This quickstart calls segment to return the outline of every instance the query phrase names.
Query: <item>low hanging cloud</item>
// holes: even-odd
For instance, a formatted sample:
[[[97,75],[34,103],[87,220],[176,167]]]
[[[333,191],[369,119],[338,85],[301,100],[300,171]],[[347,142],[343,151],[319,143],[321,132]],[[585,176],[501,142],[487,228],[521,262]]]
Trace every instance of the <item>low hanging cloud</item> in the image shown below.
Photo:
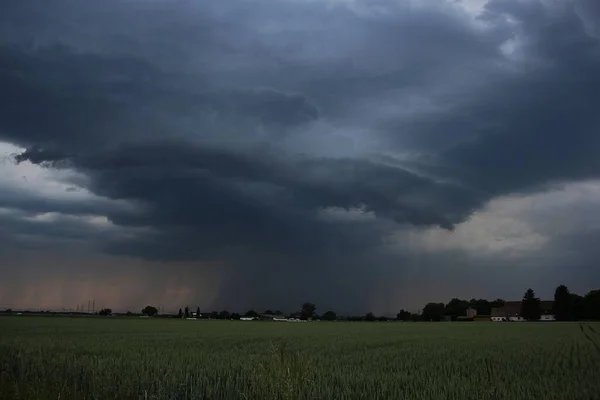
[[[13,3],[0,18],[0,84],[4,94],[0,110],[0,141],[11,144],[12,161],[53,172],[63,188],[64,197],[47,202],[6,182],[0,206],[11,213],[2,220],[25,228],[29,223],[22,213],[54,215],[37,237],[86,241],[102,257],[147,261],[150,276],[164,276],[165,272],[200,281],[210,263],[219,290],[207,299],[191,284],[187,301],[202,301],[216,307],[293,307],[307,299],[348,312],[378,310],[390,312],[401,306],[452,295],[505,296],[488,285],[485,294],[463,282],[481,271],[502,276],[505,261],[516,267],[535,264],[534,271],[518,273],[534,281],[545,267],[559,280],[566,276],[553,266],[563,253],[541,258],[551,242],[558,250],[580,231],[558,236],[537,232],[533,222],[520,221],[524,236],[511,256],[488,252],[486,244],[469,246],[469,232],[480,224],[497,224],[498,218],[477,219],[502,197],[528,198],[556,186],[599,179],[600,120],[593,104],[600,87],[600,41],[592,1],[498,1],[340,2],[283,0],[254,2],[251,7],[239,0],[207,4],[170,1],[135,2],[126,0],[87,4],[62,1]],[[506,294],[518,296],[523,286],[506,281]],[[2,234],[18,245],[21,241],[7,230]],[[105,221],[100,234],[91,221]],[[453,290],[442,285],[453,275]],[[577,262],[585,269],[585,256]]]

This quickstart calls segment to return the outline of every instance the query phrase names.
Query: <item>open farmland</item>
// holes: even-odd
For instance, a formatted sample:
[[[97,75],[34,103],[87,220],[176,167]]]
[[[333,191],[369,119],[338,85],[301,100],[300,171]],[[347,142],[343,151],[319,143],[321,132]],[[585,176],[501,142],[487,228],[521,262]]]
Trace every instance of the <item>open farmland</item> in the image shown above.
[[[586,323],[367,323],[318,323],[296,324],[257,322],[97,318],[30,317],[0,317],[0,398],[5,399],[306,399],[361,399],[372,398],[411,399],[578,399],[600,399],[600,324]]]

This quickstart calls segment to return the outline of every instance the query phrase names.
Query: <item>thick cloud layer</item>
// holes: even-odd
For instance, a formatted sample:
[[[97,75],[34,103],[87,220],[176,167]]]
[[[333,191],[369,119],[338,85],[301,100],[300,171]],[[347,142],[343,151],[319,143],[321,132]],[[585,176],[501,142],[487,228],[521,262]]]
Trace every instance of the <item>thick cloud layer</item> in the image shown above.
[[[66,172],[60,179],[71,191],[89,193],[88,201],[41,201],[12,187],[3,188],[0,209],[12,210],[5,224],[25,224],[18,212],[107,217],[112,233],[89,234],[88,240],[104,253],[167,263],[184,263],[172,274],[198,277],[201,263],[218,262],[221,279],[215,306],[241,307],[279,304],[288,308],[307,298],[346,310],[387,309],[397,305],[374,303],[374,293],[409,287],[411,279],[439,262],[440,250],[416,250],[394,241],[406,233],[439,230],[453,231],[498,196],[531,194],[552,185],[600,178],[597,95],[600,91],[600,45],[597,7],[591,1],[423,1],[341,2],[286,0],[254,2],[132,1],[87,2],[12,2],[0,16],[0,88],[0,141],[24,148],[13,160]],[[87,237],[75,228],[65,229],[62,218],[37,235]],[[458,256],[448,270],[460,277],[469,257]],[[503,268],[492,261],[489,269]]]

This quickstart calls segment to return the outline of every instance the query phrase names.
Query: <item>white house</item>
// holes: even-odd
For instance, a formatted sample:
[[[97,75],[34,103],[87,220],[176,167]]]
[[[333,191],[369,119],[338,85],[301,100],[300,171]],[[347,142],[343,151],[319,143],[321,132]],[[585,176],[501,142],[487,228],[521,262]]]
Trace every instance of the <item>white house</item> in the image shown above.
[[[524,322],[527,320],[521,316],[510,316],[508,320],[512,322]]]
[[[527,320],[520,315],[522,303],[519,301],[506,302],[502,307],[496,307],[492,308],[491,320],[495,322],[502,322],[506,321],[515,322],[524,322]],[[540,304],[541,314],[540,321],[555,321],[555,317],[552,313],[553,305],[553,301],[541,301]]]

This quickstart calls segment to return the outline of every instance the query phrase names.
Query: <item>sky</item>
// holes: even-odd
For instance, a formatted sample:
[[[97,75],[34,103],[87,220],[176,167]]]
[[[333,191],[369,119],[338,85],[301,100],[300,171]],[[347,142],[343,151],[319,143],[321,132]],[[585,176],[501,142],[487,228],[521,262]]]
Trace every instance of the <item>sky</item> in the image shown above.
[[[94,299],[97,307],[137,311],[148,303],[171,311],[187,305],[205,310],[298,310],[304,301],[315,302],[318,312],[394,314],[400,309],[418,310],[430,301],[446,302],[453,297],[519,300],[529,286],[547,300],[560,283],[581,294],[600,287],[600,97],[600,4],[595,0],[296,0],[110,0],[99,2],[29,0],[3,4],[0,18],[0,307],[70,309]]]

